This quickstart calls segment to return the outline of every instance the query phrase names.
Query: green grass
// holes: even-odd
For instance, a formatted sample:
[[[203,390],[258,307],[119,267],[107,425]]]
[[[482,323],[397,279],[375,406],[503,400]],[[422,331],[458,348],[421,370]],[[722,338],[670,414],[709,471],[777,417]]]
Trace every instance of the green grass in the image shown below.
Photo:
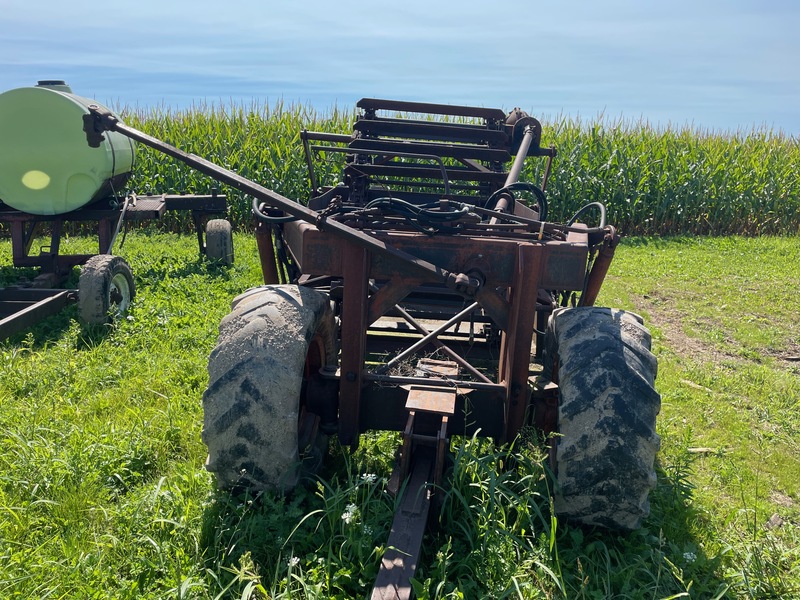
[[[129,235],[122,252],[134,269],[138,294],[128,318],[111,328],[88,332],[79,328],[75,306],[0,346],[0,598],[356,598],[368,595],[387,538],[394,502],[384,489],[397,441],[393,434],[370,434],[355,454],[333,445],[320,481],[288,498],[232,496],[215,491],[211,476],[204,471],[205,449],[200,439],[202,392],[206,383],[206,361],[231,298],[260,279],[255,240],[244,233],[235,236],[237,262],[231,269],[215,268],[198,258],[194,237],[141,231]],[[552,518],[542,448],[525,436],[509,447],[496,448],[482,440],[454,439],[453,487],[444,495],[437,529],[428,536],[415,584],[419,598],[800,598],[800,410],[800,342],[797,237],[765,238],[634,238],[622,244],[599,303],[641,311],[653,332],[663,404],[658,426],[663,445],[658,460],[659,484],[652,496],[652,511],[643,528],[627,536],[576,528]],[[69,238],[66,250],[91,249],[93,239]],[[1,241],[0,264],[10,264],[10,244]],[[1,268],[4,283],[17,276],[11,268]]]
[[[662,347],[661,384],[670,384],[675,390],[664,394],[663,418],[678,429],[682,429],[681,417],[689,402],[700,402],[699,418],[693,425],[695,445],[717,448],[717,452],[704,454],[696,462],[717,482],[731,483],[731,478],[744,482],[743,490],[725,492],[715,485],[709,488],[719,501],[737,501],[743,492],[754,503],[761,484],[765,499],[769,494],[796,495],[800,472],[797,410],[800,397],[800,324],[796,316],[797,299],[794,292],[800,284],[800,277],[795,267],[800,255],[795,238],[713,238],[661,240],[633,240],[634,252],[626,252],[614,268],[626,276],[611,276],[605,293],[614,303],[632,305],[646,316]],[[724,477],[732,458],[759,457],[750,468],[736,468]]]
[[[548,189],[552,220],[565,221],[588,202],[599,201],[607,204],[609,221],[627,235],[682,234],[750,235],[800,233],[800,145],[798,139],[766,129],[722,133],[685,128],[655,128],[644,122],[602,119],[586,123],[578,119],[560,118],[543,124],[542,146],[554,145],[558,151]],[[302,106],[266,105],[255,104],[224,107],[196,107],[186,111],[121,109],[126,122],[155,136],[233,170],[288,197],[305,201],[310,193],[300,135],[302,129],[350,133],[356,111],[337,109],[322,114]],[[206,193],[217,184],[208,178],[141,146],[134,177],[129,187],[136,191]],[[237,227],[249,226],[249,201],[234,190],[222,188],[230,198],[232,220]],[[319,162],[318,180],[325,186],[339,182],[341,170],[331,156],[328,162]],[[529,160],[521,179],[539,182],[545,161]],[[162,224],[176,228],[187,227],[188,220],[172,214]]]

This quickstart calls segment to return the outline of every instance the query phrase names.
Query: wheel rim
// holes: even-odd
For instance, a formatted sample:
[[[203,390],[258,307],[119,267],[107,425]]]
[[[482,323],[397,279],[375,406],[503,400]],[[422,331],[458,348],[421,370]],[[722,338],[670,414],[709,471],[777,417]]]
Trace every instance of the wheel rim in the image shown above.
[[[316,333],[309,344],[304,368],[303,379],[298,418],[298,444],[301,452],[309,446],[313,446],[318,431],[319,421],[319,416],[307,410],[307,404],[308,382],[318,374],[325,362],[326,356],[324,338]]]
[[[115,317],[124,312],[129,308],[131,300],[131,289],[130,284],[124,274],[118,273],[112,277],[109,292],[109,310]]]
[[[304,377],[306,380],[316,375],[325,364],[326,354],[324,339],[320,334],[315,334],[311,341],[307,352],[304,370]]]

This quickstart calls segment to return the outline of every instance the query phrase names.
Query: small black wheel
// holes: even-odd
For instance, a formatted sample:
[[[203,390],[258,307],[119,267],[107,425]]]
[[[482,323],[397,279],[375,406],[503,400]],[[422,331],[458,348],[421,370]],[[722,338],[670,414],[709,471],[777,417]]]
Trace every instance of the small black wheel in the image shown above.
[[[106,255],[97,255],[90,258],[82,268],[79,279],[79,311],[81,321],[87,325],[97,325],[111,322],[127,311],[135,295],[135,289],[133,277],[130,267],[124,259],[118,256]]]
[[[232,230],[230,222],[224,219],[215,219],[208,221],[206,227],[206,256],[212,262],[226,266],[231,266],[234,261],[234,250],[233,245]]]
[[[327,436],[320,430],[320,394],[327,394],[315,379],[321,368],[337,361],[335,322],[327,295],[296,285],[268,285],[249,290],[233,300],[231,313],[222,320],[217,345],[208,359],[209,384],[203,396],[204,422],[202,436],[209,452],[206,468],[216,474],[217,484],[221,489],[243,489],[288,492],[296,486],[304,470],[319,466],[326,448]]]
[[[651,337],[638,314],[595,306],[556,310],[548,325],[544,352],[545,376],[557,382],[559,387],[558,427],[551,464],[555,474],[554,507],[558,515],[573,523],[622,530],[637,529],[649,513],[649,492],[656,486],[655,457],[661,441],[656,432],[656,417],[660,409],[660,396],[654,387],[658,361],[651,352]]]

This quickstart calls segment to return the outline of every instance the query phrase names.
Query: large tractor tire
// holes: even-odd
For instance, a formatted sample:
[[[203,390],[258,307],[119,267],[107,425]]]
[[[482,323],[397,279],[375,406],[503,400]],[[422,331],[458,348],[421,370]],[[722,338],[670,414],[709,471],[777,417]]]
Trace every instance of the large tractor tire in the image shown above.
[[[328,297],[314,290],[294,285],[269,285],[249,290],[233,300],[231,313],[221,321],[218,343],[208,359],[209,385],[203,396],[204,422],[202,437],[209,450],[207,469],[214,473],[220,489],[288,492],[296,486],[301,474],[301,444],[312,448],[316,442],[328,439],[319,432],[319,419],[306,410],[308,383],[326,364],[335,364],[337,356],[335,325]],[[309,416],[313,422],[314,439],[309,439]]]
[[[135,289],[133,277],[130,267],[122,257],[102,254],[92,256],[82,268],[79,278],[78,295],[79,312],[81,321],[87,325],[99,325],[111,322],[127,311],[135,295]]]
[[[622,530],[635,530],[649,514],[649,492],[656,486],[655,459],[661,441],[656,432],[656,417],[660,409],[660,396],[653,386],[658,364],[651,350],[651,338],[640,317],[632,313],[608,308],[580,307],[557,310],[549,322],[545,345],[545,377],[557,381],[559,389],[558,430],[554,440],[553,470],[555,475],[554,508],[559,516],[573,523]]]

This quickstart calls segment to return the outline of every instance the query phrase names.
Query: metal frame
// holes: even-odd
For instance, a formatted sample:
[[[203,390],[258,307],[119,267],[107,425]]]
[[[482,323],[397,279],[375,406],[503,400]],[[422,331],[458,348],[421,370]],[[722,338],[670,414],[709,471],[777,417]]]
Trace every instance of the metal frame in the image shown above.
[[[10,226],[12,247],[12,265],[17,268],[31,267],[40,269],[33,282],[0,289],[0,340],[25,330],[43,319],[56,314],[69,303],[77,301],[79,291],[58,289],[66,280],[75,266],[85,264],[94,254],[61,254],[61,239],[67,223],[95,222],[98,241],[98,254],[109,254],[122,225],[128,221],[156,220],[169,211],[191,211],[201,255],[205,250],[203,226],[209,216],[227,213],[227,199],[213,190],[211,195],[164,195],[133,197],[125,199],[106,198],[81,209],[60,215],[35,215],[12,209],[0,202],[0,223],[6,223]],[[37,236],[49,235],[50,243],[34,252],[33,243]]]
[[[529,400],[528,383],[531,345],[535,316],[531,300],[535,301],[539,288],[580,291],[584,284],[584,274],[589,250],[586,234],[570,233],[566,241],[522,242],[515,240],[462,238],[454,236],[430,238],[421,234],[389,232],[375,235],[397,249],[433,257],[444,270],[464,273],[480,269],[484,279],[483,292],[475,295],[473,308],[487,313],[503,332],[499,363],[499,378],[490,389],[476,389],[469,396],[472,411],[507,414],[506,422],[477,422],[484,434],[502,439],[512,439],[523,424]],[[383,259],[355,244],[344,242],[336,235],[304,222],[283,225],[286,242],[302,272],[327,275],[342,279],[340,388],[339,399],[339,439],[343,445],[356,445],[358,434],[371,429],[402,429],[403,422],[388,426],[386,417],[361,409],[381,396],[381,411],[388,409],[385,386],[395,382],[391,375],[375,379],[380,373],[365,369],[367,354],[381,354],[380,333],[369,328],[381,318],[403,306],[403,301],[421,288],[439,283],[437,278],[421,276],[414,266],[403,261]],[[450,432],[465,433],[457,429],[464,420],[455,418]],[[370,291],[370,280],[381,281],[375,292]],[[467,370],[481,371],[463,357]],[[375,344],[368,348],[367,337],[374,332]],[[449,345],[437,336],[428,342]],[[377,384],[372,389],[364,384],[371,380]],[[473,386],[463,381],[460,386],[467,390]],[[497,293],[496,289],[509,290],[505,296]],[[497,405],[501,395],[503,408],[498,412]],[[420,336],[408,335],[415,343]]]
[[[529,380],[533,337],[539,338],[551,311],[557,306],[554,289],[562,299],[580,293],[580,305],[593,303],[619,240],[613,227],[547,223],[543,193],[555,149],[540,147],[541,124],[517,108],[508,115],[497,109],[365,99],[357,104],[362,111],[350,135],[302,132],[313,196],[307,206],[127,126],[101,107],[91,107],[83,122],[89,144],[98,144],[104,131],[112,130],[159,150],[255,198],[256,233],[265,283],[293,282],[323,290],[337,306],[341,349],[338,365],[324,365],[313,379],[314,405],[322,416],[339,416],[321,427],[337,427],[340,443],[355,448],[361,433],[374,428],[403,431],[400,460],[389,487],[397,491],[408,476],[405,495],[396,513],[386,554],[371,598],[409,598],[430,502],[440,481],[448,435],[475,433],[510,441],[531,418],[531,406],[543,409],[532,418],[540,428],[553,430],[554,389],[544,389],[533,398]],[[538,207],[530,209],[514,197],[525,160],[529,155],[548,158],[541,188],[535,189]],[[344,184],[320,189],[313,155],[326,152],[345,153]],[[407,211],[424,210],[460,222],[441,234],[383,209],[401,198]],[[447,363],[418,362],[425,375],[390,371],[422,350],[441,350]],[[385,116],[386,112],[415,114],[423,117]]]

